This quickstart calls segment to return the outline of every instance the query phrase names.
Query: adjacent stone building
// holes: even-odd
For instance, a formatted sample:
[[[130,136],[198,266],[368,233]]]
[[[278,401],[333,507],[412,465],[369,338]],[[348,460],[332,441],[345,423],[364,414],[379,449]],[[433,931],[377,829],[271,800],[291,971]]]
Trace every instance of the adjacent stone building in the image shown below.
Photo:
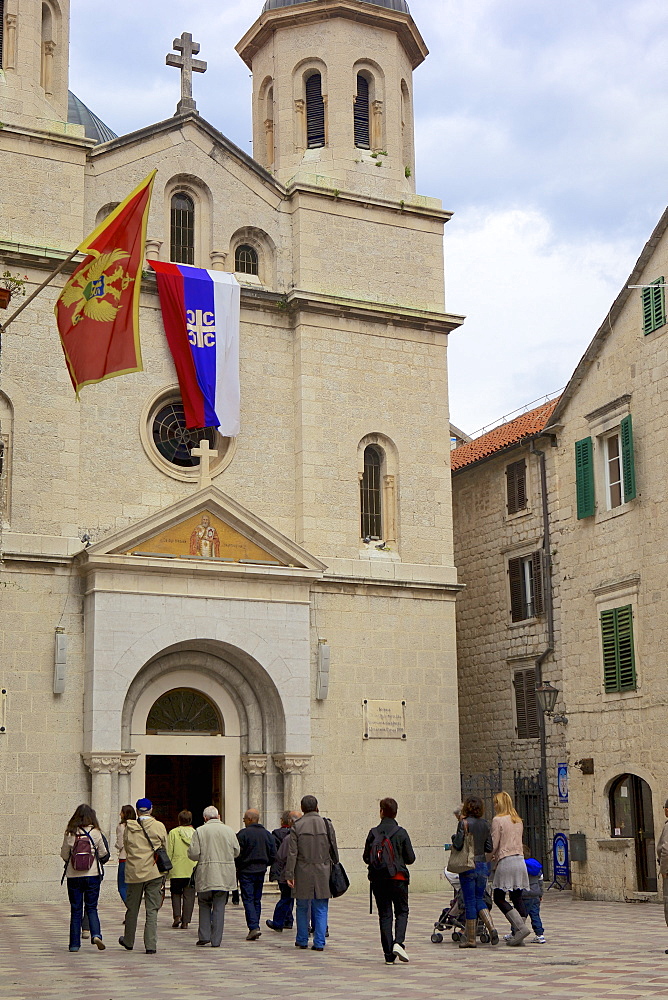
[[[668,571],[666,479],[662,462],[668,409],[665,290],[668,259],[667,210],[560,398],[455,449],[452,454],[456,565],[466,589],[458,602],[458,644],[463,773],[495,767],[495,752],[502,761],[501,781],[510,786],[515,771],[547,774],[548,833],[570,831],[572,886],[581,897],[607,899],[656,898],[655,842],[664,824],[663,807],[668,791],[664,765],[664,706],[668,693],[664,664]],[[546,749],[540,761],[540,712],[531,706],[533,681],[548,681],[560,691],[553,716],[545,718]],[[568,804],[560,801],[557,764],[568,764]],[[527,820],[527,802],[517,801]]]
[[[455,805],[459,792],[454,603],[458,588],[452,548],[446,357],[447,334],[463,321],[444,309],[443,228],[449,217],[438,201],[415,194],[411,74],[428,53],[404,0],[270,0],[237,48],[253,74],[254,159],[200,117],[186,92],[174,117],[117,138],[67,90],[69,2],[6,3],[0,55],[0,269],[26,276],[32,290],[152,169],[157,168],[146,255],[235,273],[241,285],[242,434],[232,441],[210,429],[188,435],[153,279],[145,276],[140,316],[144,372],[89,387],[75,400],[58,341],[52,309],[67,270],[3,333],[0,405],[2,445],[0,562],[1,726],[0,899],[52,899],[58,891],[61,830],[77,803],[91,798],[106,832],[114,827],[119,806],[147,793],[168,823],[180,808],[216,803],[233,826],[248,803],[259,806],[268,826],[308,788],[337,825],[344,863],[361,887],[360,845],[382,795],[396,795],[418,850],[415,886],[435,886],[443,859],[428,802]],[[189,452],[203,435],[218,453],[209,474]]]

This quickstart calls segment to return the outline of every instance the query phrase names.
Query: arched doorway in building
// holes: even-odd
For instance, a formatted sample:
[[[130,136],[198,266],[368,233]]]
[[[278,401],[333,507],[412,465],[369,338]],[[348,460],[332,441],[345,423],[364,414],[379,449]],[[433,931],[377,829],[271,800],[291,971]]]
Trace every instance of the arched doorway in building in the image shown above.
[[[611,785],[609,794],[611,829],[613,837],[633,838],[635,845],[635,849],[638,891],[657,892],[654,827],[651,789],[646,781],[634,774],[623,774],[616,778]]]

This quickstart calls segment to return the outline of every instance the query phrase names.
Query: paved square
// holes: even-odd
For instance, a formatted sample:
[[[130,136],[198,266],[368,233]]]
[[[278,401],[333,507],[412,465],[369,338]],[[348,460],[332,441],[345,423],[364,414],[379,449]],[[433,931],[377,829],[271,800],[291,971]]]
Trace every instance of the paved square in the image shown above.
[[[107,951],[99,952],[85,941],[79,954],[67,951],[69,910],[67,903],[13,906],[0,917],[0,1000],[70,1000],[80,996],[90,1000],[182,1000],[187,997],[222,998],[349,1000],[356,998],[407,998],[411,1000],[513,998],[520,1000],[628,1000],[647,997],[668,997],[668,934],[661,906],[573,901],[569,892],[548,894],[542,908],[548,943],[517,948],[480,946],[474,951],[459,950],[447,937],[442,945],[431,944],[430,935],[448,892],[412,896],[407,946],[411,959],[410,965],[385,966],[379,944],[377,917],[368,914],[368,898],[347,896],[330,903],[330,938],[324,954],[294,949],[294,933],[273,934],[266,927],[258,943],[247,942],[242,908],[228,906],[224,942],[220,950],[196,949],[196,924],[186,931],[172,930],[169,901],[160,913],[158,955],[145,956],[140,937],[133,953],[124,952],[117,943],[123,912],[109,869],[100,910]],[[499,931],[506,932],[506,923],[497,911],[493,915]],[[263,917],[270,915],[274,899],[270,899]]]

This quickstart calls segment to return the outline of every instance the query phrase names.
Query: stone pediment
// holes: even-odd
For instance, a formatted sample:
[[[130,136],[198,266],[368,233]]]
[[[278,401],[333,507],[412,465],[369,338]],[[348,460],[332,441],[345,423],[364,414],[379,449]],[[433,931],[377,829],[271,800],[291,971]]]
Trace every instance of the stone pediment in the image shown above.
[[[116,561],[114,557],[120,557],[135,564],[168,560],[181,564],[223,568],[236,566],[303,570],[322,573],[326,566],[300,546],[249,511],[214,486],[208,486],[187,499],[169,507],[89,547],[84,554],[87,562]]]

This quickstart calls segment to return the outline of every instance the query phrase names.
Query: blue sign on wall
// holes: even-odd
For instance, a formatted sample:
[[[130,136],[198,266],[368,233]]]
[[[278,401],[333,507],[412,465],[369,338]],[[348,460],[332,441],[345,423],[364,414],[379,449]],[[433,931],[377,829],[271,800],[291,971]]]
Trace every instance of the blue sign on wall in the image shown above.
[[[568,803],[568,763],[557,763],[557,782],[559,802],[563,804]]]
[[[567,836],[562,833],[556,833],[553,839],[553,867],[554,879],[562,878],[570,883],[569,844]]]

